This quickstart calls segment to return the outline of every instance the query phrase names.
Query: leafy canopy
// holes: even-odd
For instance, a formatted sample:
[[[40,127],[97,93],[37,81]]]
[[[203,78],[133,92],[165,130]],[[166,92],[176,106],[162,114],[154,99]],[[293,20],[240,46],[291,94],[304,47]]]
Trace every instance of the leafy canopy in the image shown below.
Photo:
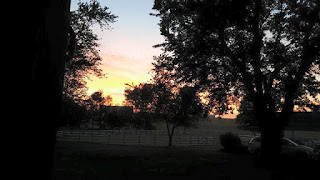
[[[268,112],[274,112],[281,110],[286,118],[292,111],[294,104],[315,103],[306,101],[307,97],[315,98],[319,95],[320,85],[316,77],[320,75],[319,65],[320,39],[320,1],[310,0],[246,0],[242,1],[234,0],[227,1],[211,0],[176,1],[168,0],[155,0],[154,7],[159,13],[154,15],[162,18],[159,24],[161,33],[165,38],[165,42],[154,47],[163,47],[165,56],[170,56],[162,66],[174,71],[177,78],[180,82],[193,84],[201,90],[209,92],[209,98],[212,106],[216,106],[224,111],[228,111],[228,105],[234,96],[238,98],[245,96],[254,103],[256,114],[262,115]]]
[[[89,75],[92,74],[99,77],[103,77],[105,76],[102,71],[99,67],[101,64],[101,59],[98,48],[99,46],[98,41],[99,39],[97,35],[93,33],[92,26],[99,25],[101,30],[106,29],[110,29],[110,23],[114,23],[117,17],[109,11],[108,7],[102,7],[98,1],[94,0],[89,1],[91,2],[83,2],[79,1],[77,10],[71,12],[71,18],[70,23],[73,30],[76,35],[76,47],[74,56],[71,60],[66,63],[66,68],[64,82],[64,88],[63,92],[65,97],[75,100],[77,102],[82,101],[86,95],[86,83],[85,78],[89,78]]]

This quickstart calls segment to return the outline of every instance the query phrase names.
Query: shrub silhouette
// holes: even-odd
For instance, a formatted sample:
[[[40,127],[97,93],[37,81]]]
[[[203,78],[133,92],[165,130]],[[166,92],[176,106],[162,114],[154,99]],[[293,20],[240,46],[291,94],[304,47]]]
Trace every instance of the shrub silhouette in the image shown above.
[[[242,146],[241,140],[238,136],[230,132],[220,135],[220,142],[226,152],[237,152],[242,150],[243,148],[243,144]]]

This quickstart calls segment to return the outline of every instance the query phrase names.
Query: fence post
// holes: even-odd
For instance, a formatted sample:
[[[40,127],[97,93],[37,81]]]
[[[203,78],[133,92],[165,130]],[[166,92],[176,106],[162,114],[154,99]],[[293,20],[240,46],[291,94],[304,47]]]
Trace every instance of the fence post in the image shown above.
[[[80,137],[81,133],[79,131],[78,136],[78,142],[80,142]]]
[[[63,130],[61,134],[62,134],[61,137],[63,138],[61,138],[64,142],[65,140],[65,135]]]
[[[91,139],[93,144],[94,135],[93,134],[93,129],[92,128],[91,134],[92,138]]]
[[[294,141],[294,130],[292,128],[292,138]]]
[[[139,133],[139,145],[141,145],[141,135]]]

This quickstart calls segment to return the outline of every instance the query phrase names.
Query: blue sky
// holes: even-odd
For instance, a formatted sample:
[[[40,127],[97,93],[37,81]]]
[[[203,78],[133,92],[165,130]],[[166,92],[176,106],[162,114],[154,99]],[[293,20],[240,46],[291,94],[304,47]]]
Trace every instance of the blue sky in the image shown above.
[[[98,43],[100,44],[100,54],[103,60],[101,68],[107,75],[107,79],[102,79],[91,77],[92,81],[88,80],[87,85],[89,89],[88,94],[92,93],[99,90],[104,90],[105,95],[110,94],[113,98],[114,102],[120,104],[124,99],[123,92],[124,94],[125,83],[130,83],[138,84],[142,82],[148,82],[151,77],[149,73],[152,67],[153,56],[157,56],[161,54],[161,49],[151,47],[154,45],[164,42],[164,38],[161,36],[158,24],[160,19],[148,14],[156,12],[152,10],[153,0],[98,0],[102,6],[107,6],[112,13],[118,16],[117,22],[111,24],[112,30],[100,30],[99,26],[93,26],[92,28],[95,34],[97,34],[100,39]],[[76,10],[79,0],[72,0],[71,5],[71,10]],[[82,0],[82,2],[89,2],[89,0],[86,1]]]
[[[100,4],[103,6],[107,6],[112,13],[118,16],[117,22],[111,24],[112,28],[109,32],[108,30],[100,31],[98,26],[93,28],[100,38],[101,50],[102,52],[115,53],[138,58],[146,58],[146,56],[155,55],[159,55],[161,50],[153,48],[151,46],[163,42],[164,40],[160,34],[159,25],[158,27],[159,18],[148,15],[152,12],[156,12],[152,10],[153,0],[99,0]],[[72,3],[71,9],[75,9],[77,6],[78,0],[74,0]]]

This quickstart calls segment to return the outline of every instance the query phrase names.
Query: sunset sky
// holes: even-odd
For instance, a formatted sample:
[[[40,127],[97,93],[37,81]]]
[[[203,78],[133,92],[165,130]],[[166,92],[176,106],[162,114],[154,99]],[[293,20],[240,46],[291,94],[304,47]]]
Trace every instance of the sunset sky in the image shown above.
[[[117,22],[111,24],[112,30],[100,30],[99,26],[94,26],[93,29],[94,33],[97,34],[100,39],[100,55],[103,59],[101,69],[107,74],[107,78],[100,79],[95,77],[91,77],[92,80],[87,80],[88,94],[89,94],[102,89],[105,95],[109,94],[112,96],[114,104],[121,104],[124,99],[124,93],[125,83],[132,83],[137,84],[149,81],[151,77],[149,73],[152,67],[153,56],[158,56],[162,51],[158,48],[152,48],[153,45],[164,42],[164,38],[160,34],[159,26],[157,25],[160,19],[148,14],[156,12],[152,10],[153,0],[102,0],[104,1],[99,1],[102,6],[107,6],[112,13],[118,16]],[[73,10],[77,8],[78,0],[73,0],[71,8]]]
[[[147,82],[151,79],[150,72],[152,68],[153,56],[157,56],[161,54],[160,48],[154,48],[151,46],[164,42],[164,38],[161,36],[158,24],[160,20],[159,18],[148,15],[151,13],[157,13],[152,10],[153,0],[102,0],[98,2],[103,6],[107,6],[112,13],[118,16],[117,22],[110,24],[112,28],[111,30],[105,30],[101,31],[99,26],[94,26],[92,27],[95,34],[97,34],[100,39],[98,43],[100,44],[100,55],[102,58],[102,65],[100,68],[107,74],[107,78],[98,78],[93,76],[87,81],[88,95],[99,90],[103,91],[105,96],[107,95],[111,95],[114,104],[121,105],[123,100],[125,99],[124,95],[125,83],[132,83],[137,84]],[[78,0],[72,0],[71,10],[77,9]],[[235,118],[237,113],[233,115],[227,115],[226,118]]]

